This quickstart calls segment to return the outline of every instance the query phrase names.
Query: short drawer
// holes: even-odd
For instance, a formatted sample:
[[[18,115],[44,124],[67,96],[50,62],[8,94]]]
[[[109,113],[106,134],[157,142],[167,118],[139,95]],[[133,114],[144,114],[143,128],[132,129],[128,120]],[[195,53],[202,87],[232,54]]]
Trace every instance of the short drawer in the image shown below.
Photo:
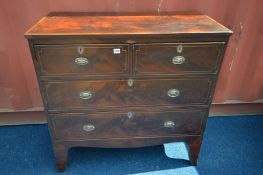
[[[135,44],[135,57],[134,70],[136,74],[175,74],[198,73],[216,73],[218,68],[221,57],[222,51],[224,45],[223,41],[218,43],[180,43],[146,44]]]
[[[51,120],[54,128],[55,138],[61,140],[90,139],[117,138],[121,138],[147,136],[167,136],[181,134],[191,134],[189,135],[199,134],[202,127],[201,125],[205,115],[205,111],[199,110],[194,111],[190,111],[185,110],[185,111],[154,112],[132,112],[132,111],[125,113],[103,113],[80,115],[71,115],[69,114],[62,116],[61,115],[53,117]]]
[[[105,75],[128,74],[128,45],[124,44],[96,44],[92,45],[87,44],[83,45],[35,45],[34,47],[36,51],[37,59],[40,69],[40,75],[65,75],[76,74],[99,75]]]
[[[186,104],[190,105],[195,104],[207,104],[210,97],[210,93],[213,82],[213,79],[208,77],[204,77],[200,78],[178,79],[146,79],[148,80],[141,79],[119,80],[95,80],[91,81],[85,80],[81,81],[51,82],[46,82],[45,86],[47,99],[47,105],[49,110],[60,110],[81,109],[117,107],[138,106],[153,106]]]

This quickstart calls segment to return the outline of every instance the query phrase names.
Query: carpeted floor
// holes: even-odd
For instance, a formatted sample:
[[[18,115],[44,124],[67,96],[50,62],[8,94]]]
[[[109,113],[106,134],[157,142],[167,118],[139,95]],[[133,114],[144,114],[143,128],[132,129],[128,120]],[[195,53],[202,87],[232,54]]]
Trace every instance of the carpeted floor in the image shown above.
[[[129,174],[152,175],[227,175],[258,175],[263,174],[263,116],[237,116],[235,117],[217,117],[209,118],[199,158],[199,162],[197,167],[190,166],[185,145],[182,143],[173,143],[162,146],[132,149],[109,149],[87,148],[74,148],[69,151],[69,164],[64,174],[77,175],[82,175],[86,174],[93,175],[120,175]],[[25,125],[23,126],[8,126],[0,127],[0,174],[5,175],[14,174],[19,175],[56,174],[54,166],[54,159],[51,146],[49,133],[46,125]]]

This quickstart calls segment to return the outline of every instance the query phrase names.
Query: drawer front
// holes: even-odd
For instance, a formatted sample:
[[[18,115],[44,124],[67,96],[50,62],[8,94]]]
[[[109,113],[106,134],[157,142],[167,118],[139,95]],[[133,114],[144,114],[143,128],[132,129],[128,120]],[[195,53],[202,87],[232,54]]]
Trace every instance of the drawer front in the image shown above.
[[[72,74],[103,75],[128,74],[128,45],[123,44],[117,45],[111,44],[107,44],[99,45],[101,44],[89,45],[85,45],[36,45],[35,48],[37,55],[37,60],[38,60],[41,72],[41,75],[68,75]]]
[[[185,43],[181,44],[135,44],[135,60],[134,69],[136,74],[174,74],[197,73],[214,73],[218,70],[219,61],[224,43],[211,43],[209,44],[205,43]]]
[[[74,115],[56,116],[51,119],[52,123],[54,127],[54,134],[57,139],[69,140],[80,139],[92,139],[115,138],[122,138],[144,136],[167,136],[179,134],[199,134],[201,130],[201,126],[205,115],[205,111],[190,111],[184,110],[186,111],[158,112],[138,112],[116,113],[102,113],[82,115]]]
[[[133,106],[156,106],[165,105],[188,104],[208,104],[208,102],[212,85],[213,79],[208,77],[202,77],[204,78],[186,79],[158,79],[138,80],[140,79],[132,80],[109,80],[79,81],[57,82],[46,82],[45,86],[46,90],[47,102],[48,108],[51,110],[85,109],[90,108],[118,107]]]

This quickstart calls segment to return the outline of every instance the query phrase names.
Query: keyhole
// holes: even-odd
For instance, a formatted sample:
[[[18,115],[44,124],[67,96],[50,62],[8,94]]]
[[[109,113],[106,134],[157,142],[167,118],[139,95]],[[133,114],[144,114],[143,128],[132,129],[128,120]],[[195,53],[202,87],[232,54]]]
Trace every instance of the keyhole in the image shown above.
[[[84,48],[80,46],[81,47],[77,47],[79,48],[77,49],[79,54],[83,54],[84,52]]]
[[[129,79],[128,82],[128,86],[131,87],[133,86],[134,82],[132,79]]]
[[[133,113],[132,112],[128,112],[127,115],[127,116],[130,120],[133,116]]]
[[[178,53],[182,53],[183,49],[183,46],[182,45],[178,45],[177,50]]]

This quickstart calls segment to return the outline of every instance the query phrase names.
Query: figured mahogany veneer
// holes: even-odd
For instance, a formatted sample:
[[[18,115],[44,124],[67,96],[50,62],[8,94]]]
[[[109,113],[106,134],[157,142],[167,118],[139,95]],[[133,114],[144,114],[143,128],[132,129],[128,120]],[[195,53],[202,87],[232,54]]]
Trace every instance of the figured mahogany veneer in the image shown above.
[[[134,44],[135,56],[134,70],[136,74],[176,74],[199,73],[215,73],[218,69],[218,64],[220,57],[222,53],[221,51],[224,46],[224,42],[220,43],[210,43],[203,42],[199,43],[165,43],[143,44]],[[173,58],[177,56],[183,56],[186,60],[181,64],[173,64]],[[182,53],[177,53],[177,47],[181,45],[182,47]]]
[[[184,110],[161,112],[160,111],[156,112],[149,111],[141,112],[139,111],[133,112],[132,116],[126,116],[129,111],[120,113],[100,113],[84,115],[71,114],[63,115],[56,115],[52,116],[52,123],[54,127],[55,138],[59,140],[84,140],[89,139],[126,138],[141,137],[150,136],[154,137],[158,136],[177,135],[179,134],[200,135],[202,123],[205,117],[206,110]],[[83,124],[91,124],[95,126],[95,130],[94,128],[88,135],[86,131],[82,129]],[[174,127],[165,127],[165,124],[170,121],[174,122]]]
[[[185,105],[185,104],[192,105],[199,104],[208,105],[209,97],[213,81],[211,77],[205,77],[199,78],[182,79],[148,79],[144,80],[138,79],[133,79],[133,84],[130,88],[126,80],[89,80],[83,81],[51,82],[46,82],[45,89],[46,87],[47,101],[48,110],[69,110],[91,108],[119,107],[142,106],[164,106],[180,104]],[[79,93],[83,92],[88,90],[93,96],[89,99],[83,99],[79,98]],[[175,88],[180,92],[179,97],[171,97],[167,94],[169,90]],[[194,85],[192,81],[196,81]]]
[[[118,44],[120,45],[112,44],[96,44],[91,45],[87,44],[81,45],[36,45],[35,47],[41,71],[41,75],[57,75],[80,74],[99,75],[103,75],[128,74],[128,63],[129,59],[128,55],[129,49],[127,44]],[[88,62],[85,66],[78,65],[74,62],[77,57],[83,57],[87,58]],[[116,48],[120,49],[121,53],[119,54],[115,54],[111,51]],[[84,51],[79,51],[81,49]]]
[[[58,171],[64,171],[67,163],[67,150],[71,147],[79,146],[96,147],[112,147],[116,148],[129,147],[139,147],[157,145],[178,141],[185,141],[189,146],[189,156],[192,164],[196,165],[210,105],[212,100],[218,74],[223,58],[228,39],[232,32],[206,15],[196,14],[167,14],[163,15],[105,14],[75,13],[52,13],[42,19],[24,34],[28,39],[45,109],[57,164]]]
[[[160,15],[153,15],[149,14],[141,15],[105,14],[97,14],[93,15],[82,13],[53,13],[43,18],[25,34],[26,37],[31,38],[43,36],[57,36],[59,35],[64,37],[65,35],[70,36],[80,35],[101,36],[110,36],[114,35],[118,37],[118,36],[123,35],[151,35],[155,34],[158,35],[169,34],[167,35],[176,34],[197,34],[201,33],[208,34],[228,34],[232,32],[206,15],[198,14],[197,16],[196,14],[190,15],[181,14],[171,15],[173,14],[158,16]]]

